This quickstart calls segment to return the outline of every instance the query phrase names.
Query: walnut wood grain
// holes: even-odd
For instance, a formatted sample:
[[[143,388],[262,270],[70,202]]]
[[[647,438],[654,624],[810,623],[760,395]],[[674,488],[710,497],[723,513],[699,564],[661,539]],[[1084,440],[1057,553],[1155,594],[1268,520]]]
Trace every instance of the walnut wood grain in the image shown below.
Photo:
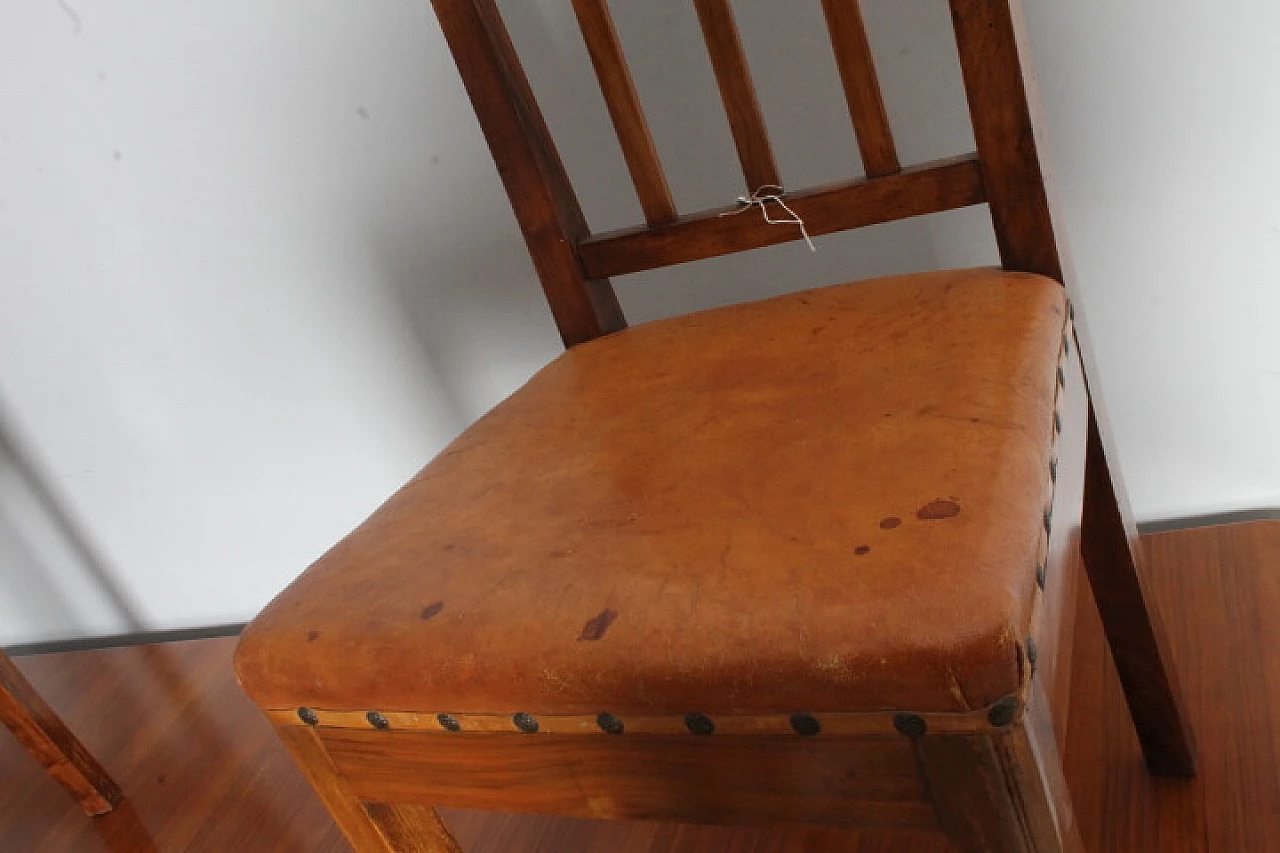
[[[851,118],[855,131],[865,171],[868,177],[883,177],[900,171],[900,165],[860,7],[860,0],[823,0],[822,4]]]
[[[0,720],[14,736],[76,800],[88,815],[97,815],[111,811],[122,798],[121,791],[106,771],[88,751],[28,681],[6,653],[0,650]]]
[[[786,202],[803,220],[810,235],[814,236],[979,204],[985,200],[980,166],[976,156],[971,155],[917,166],[888,177],[847,181],[785,195]],[[672,223],[650,228],[633,228],[595,235],[580,242],[578,249],[585,275],[603,277],[625,274],[804,239],[796,226],[765,223],[758,208],[731,206],[683,216]]]
[[[769,141],[763,116],[734,17],[730,0],[693,0],[695,5],[748,190],[752,192],[768,186],[783,187],[782,181]]]
[[[606,0],[573,0],[573,6],[633,182],[647,222],[652,226],[675,218],[676,210],[659,157],[624,55]]]
[[[575,195],[493,0],[432,0],[438,18],[501,175],[564,344],[573,345],[625,327],[625,321],[610,282],[604,279],[583,277],[573,244],[589,232]]]
[[[1142,562],[1100,390],[1090,379],[1098,374],[1087,323],[1080,308],[1079,290],[1061,229],[1054,226],[1053,188],[1044,165],[1049,153],[1027,48],[1020,0],[949,0],[983,176],[1003,267],[1037,273],[1063,282],[1077,309],[1076,337],[1090,393],[1090,440],[1081,548],[1123,678],[1135,726],[1140,730],[1149,768],[1162,776],[1195,774],[1195,749],[1181,691],[1160,622],[1145,591]]]
[[[454,739],[412,732],[376,732],[320,729],[317,733],[341,775],[361,799],[610,819],[654,819],[725,825],[804,824],[925,828],[937,825],[915,770],[909,742],[900,735],[878,738],[819,737],[806,739],[751,736],[708,736],[692,740],[639,735],[587,739],[570,736],[479,735]]]
[[[392,805],[381,803],[365,803],[363,808],[386,841],[389,848],[397,853],[463,853],[452,835],[440,820],[434,809],[424,806],[402,805]]]

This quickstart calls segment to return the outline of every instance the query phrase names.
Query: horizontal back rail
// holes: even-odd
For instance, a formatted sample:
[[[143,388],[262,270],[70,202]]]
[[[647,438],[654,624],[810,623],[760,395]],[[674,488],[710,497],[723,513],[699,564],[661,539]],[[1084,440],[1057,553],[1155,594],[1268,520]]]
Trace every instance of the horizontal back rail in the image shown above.
[[[979,204],[987,200],[980,163],[976,153],[910,168],[886,177],[841,182],[785,195],[786,205],[802,220],[809,235],[815,236]],[[665,225],[631,228],[587,237],[578,243],[578,255],[585,277],[605,278],[804,239],[798,225],[766,223],[759,205],[738,205],[687,215]],[[776,202],[764,201],[774,219],[786,211],[772,209]]]

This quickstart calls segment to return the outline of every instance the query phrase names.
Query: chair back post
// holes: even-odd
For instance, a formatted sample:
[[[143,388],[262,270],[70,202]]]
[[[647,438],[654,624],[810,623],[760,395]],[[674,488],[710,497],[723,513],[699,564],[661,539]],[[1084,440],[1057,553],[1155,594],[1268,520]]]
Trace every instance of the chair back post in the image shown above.
[[[1115,444],[1099,388],[1093,382],[1098,367],[1083,312],[1075,310],[1075,336],[1089,399],[1089,412],[1084,504],[1081,523],[1081,553],[1149,769],[1160,775],[1189,776],[1196,772],[1195,741],[1186,712],[1185,695],[1171,661],[1170,645],[1146,579],[1142,548],[1118,465]],[[1054,225],[1053,189],[1047,167],[1048,151],[1027,41],[1021,0],[949,0],[988,202],[1004,269],[1045,275],[1063,283],[1074,307],[1079,304],[1079,292],[1065,237]]]
[[[560,334],[567,347],[625,328],[626,323],[610,281],[586,278],[577,257],[576,243],[590,234],[583,213],[496,6],[493,0],[433,0],[435,11],[507,191]]]
[[[1063,282],[1063,267],[1041,156],[1045,144],[1041,123],[1036,121],[1032,71],[1029,65],[1020,0],[950,0],[956,39],[976,143],[1002,264],[1007,270],[1040,274]]]

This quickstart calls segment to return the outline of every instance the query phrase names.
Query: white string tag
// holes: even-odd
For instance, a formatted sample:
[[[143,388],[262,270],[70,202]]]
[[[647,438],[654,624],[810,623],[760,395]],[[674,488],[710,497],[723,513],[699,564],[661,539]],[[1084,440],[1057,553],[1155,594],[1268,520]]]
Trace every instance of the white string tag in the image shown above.
[[[781,196],[786,193],[782,187],[774,185],[763,185],[749,196],[738,196],[739,209],[720,214],[720,216],[735,216],[753,207],[758,206],[766,223],[771,225],[782,224],[792,224],[798,226],[805,241],[812,252],[816,252],[816,248],[808,232],[804,222],[786,203]],[[772,218],[768,208],[768,202],[773,202],[780,206],[790,218]]]

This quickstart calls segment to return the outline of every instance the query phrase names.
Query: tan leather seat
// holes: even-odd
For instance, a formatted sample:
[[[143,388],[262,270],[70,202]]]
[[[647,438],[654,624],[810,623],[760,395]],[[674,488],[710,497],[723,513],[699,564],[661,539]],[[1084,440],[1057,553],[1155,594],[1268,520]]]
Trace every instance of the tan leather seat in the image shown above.
[[[940,713],[978,710],[1018,691],[1027,673],[1026,646],[1050,501],[1057,372],[1067,313],[1062,287],[1046,278],[987,269],[917,275],[831,287],[650,323],[574,348],[470,428],[375,514],[283,592],[245,632],[236,661],[244,687],[265,708],[452,715],[686,715],[753,715],[894,710]]]

